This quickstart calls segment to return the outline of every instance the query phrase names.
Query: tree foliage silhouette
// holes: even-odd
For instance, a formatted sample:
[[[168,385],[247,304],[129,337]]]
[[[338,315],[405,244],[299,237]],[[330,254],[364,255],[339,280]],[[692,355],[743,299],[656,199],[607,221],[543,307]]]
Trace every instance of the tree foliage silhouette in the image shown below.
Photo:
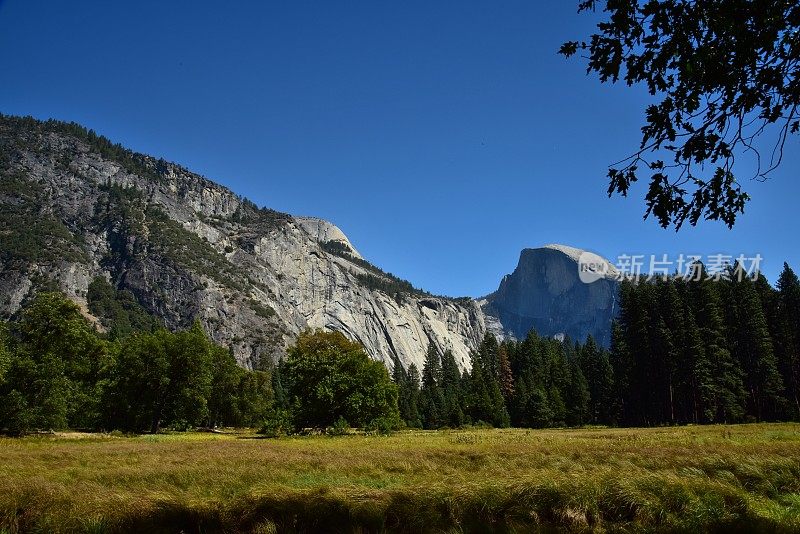
[[[755,158],[755,179],[763,180],[781,163],[787,135],[800,131],[800,4],[791,0],[766,0],[755,2],[739,0],[607,0],[603,5],[603,19],[588,41],[568,41],[558,51],[567,58],[579,52],[587,54],[587,73],[596,73],[602,83],[623,80],[630,86],[643,84],[658,101],[647,107],[640,148],[630,156],[608,168],[609,194],[627,195],[631,186],[645,173],[650,174],[644,218],[653,215],[661,226],[679,229],[686,221],[695,226],[700,219],[722,221],[731,228],[749,199],[734,171],[736,160],[748,154]],[[578,12],[595,11],[601,3],[597,0],[580,1]],[[773,134],[772,142],[765,146],[758,138]]]

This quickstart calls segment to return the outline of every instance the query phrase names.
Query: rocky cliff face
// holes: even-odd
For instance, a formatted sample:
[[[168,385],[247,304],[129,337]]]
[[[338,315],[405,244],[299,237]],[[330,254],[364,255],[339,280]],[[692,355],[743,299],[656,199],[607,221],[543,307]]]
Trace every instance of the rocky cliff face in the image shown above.
[[[561,245],[549,245],[541,248],[523,250],[516,268],[513,273],[504,277],[497,291],[481,300],[482,307],[489,318],[485,322],[490,325],[490,330],[498,330],[518,338],[525,337],[532,328],[544,336],[567,336],[573,340],[584,341],[590,333],[602,346],[609,346],[611,324],[617,312],[618,284],[614,277],[616,270],[606,260],[578,249]],[[579,274],[579,260],[587,257],[603,265],[598,271],[606,274],[581,278]]]
[[[107,278],[115,288],[130,291],[141,306],[172,328],[185,327],[197,318],[217,342],[230,345],[241,365],[250,366],[279,357],[298,332],[308,327],[338,330],[364,344],[370,356],[391,365],[394,359],[421,367],[428,344],[453,351],[460,364],[468,366],[469,354],[486,332],[483,313],[473,300],[432,297],[366,263],[336,225],[318,219],[295,217],[260,208],[223,187],[171,163],[129,152],[74,125],[0,116],[0,315],[10,317],[37,289],[57,287],[88,310],[87,294],[90,283],[98,277]]]
[[[351,243],[346,235],[335,225],[325,220],[313,217],[299,217],[295,216],[294,219],[309,235],[320,243],[338,245],[342,251],[355,258],[360,260],[364,259]]]
[[[118,290],[126,290],[141,307],[171,328],[181,328],[198,319],[217,342],[230,346],[241,365],[252,367],[281,356],[294,337],[305,328],[323,328],[340,331],[363,344],[370,355],[391,367],[396,358],[406,367],[413,362],[421,369],[428,344],[452,351],[461,367],[469,368],[469,355],[487,331],[502,336],[524,337],[532,327],[545,336],[564,334],[581,341],[590,333],[602,344],[608,345],[616,301],[616,282],[606,277],[587,285],[579,280],[577,263],[581,250],[557,245],[524,250],[514,273],[505,277],[496,292],[479,301],[430,296],[366,262],[339,227],[314,217],[295,217],[259,207],[219,185],[174,164],[130,152],[76,125],[0,116],[0,317],[11,317],[37,290],[58,288],[80,304],[92,321],[108,324],[108,317],[92,317],[89,286],[102,277]]]

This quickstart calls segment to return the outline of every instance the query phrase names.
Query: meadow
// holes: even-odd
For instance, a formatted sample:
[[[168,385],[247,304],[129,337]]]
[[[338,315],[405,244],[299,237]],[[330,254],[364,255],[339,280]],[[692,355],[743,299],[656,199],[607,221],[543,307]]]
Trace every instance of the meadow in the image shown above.
[[[295,437],[265,440],[249,432],[160,434],[127,437],[97,434],[70,434],[0,439],[0,533],[35,532],[213,532],[438,531],[443,532],[550,531],[800,531],[800,424],[753,424],[733,426],[700,426],[642,429],[604,429],[403,431],[390,436],[366,435]]]

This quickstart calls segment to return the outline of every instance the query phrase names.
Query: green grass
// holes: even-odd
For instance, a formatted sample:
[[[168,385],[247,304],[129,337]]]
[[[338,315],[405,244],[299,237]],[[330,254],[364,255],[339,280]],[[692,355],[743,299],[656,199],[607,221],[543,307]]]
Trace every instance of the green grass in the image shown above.
[[[274,440],[256,439],[254,435],[181,434],[129,437],[86,435],[0,439],[0,534],[22,531],[53,532],[162,531],[166,532],[383,531],[520,531],[564,529],[610,531],[800,531],[800,425],[793,424],[752,425],[642,429],[406,431],[390,436],[299,437]]]

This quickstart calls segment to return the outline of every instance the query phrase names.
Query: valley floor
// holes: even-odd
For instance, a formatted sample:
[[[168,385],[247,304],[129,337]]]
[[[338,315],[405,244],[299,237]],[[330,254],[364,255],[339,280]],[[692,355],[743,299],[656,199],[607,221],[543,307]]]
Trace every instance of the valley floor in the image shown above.
[[[79,531],[193,532],[374,531],[601,530],[754,530],[800,531],[800,424],[756,424],[752,425],[638,429],[406,431],[387,437],[376,436],[310,437],[259,440],[254,434],[180,434],[128,437],[72,434],[0,440],[0,533]]]

